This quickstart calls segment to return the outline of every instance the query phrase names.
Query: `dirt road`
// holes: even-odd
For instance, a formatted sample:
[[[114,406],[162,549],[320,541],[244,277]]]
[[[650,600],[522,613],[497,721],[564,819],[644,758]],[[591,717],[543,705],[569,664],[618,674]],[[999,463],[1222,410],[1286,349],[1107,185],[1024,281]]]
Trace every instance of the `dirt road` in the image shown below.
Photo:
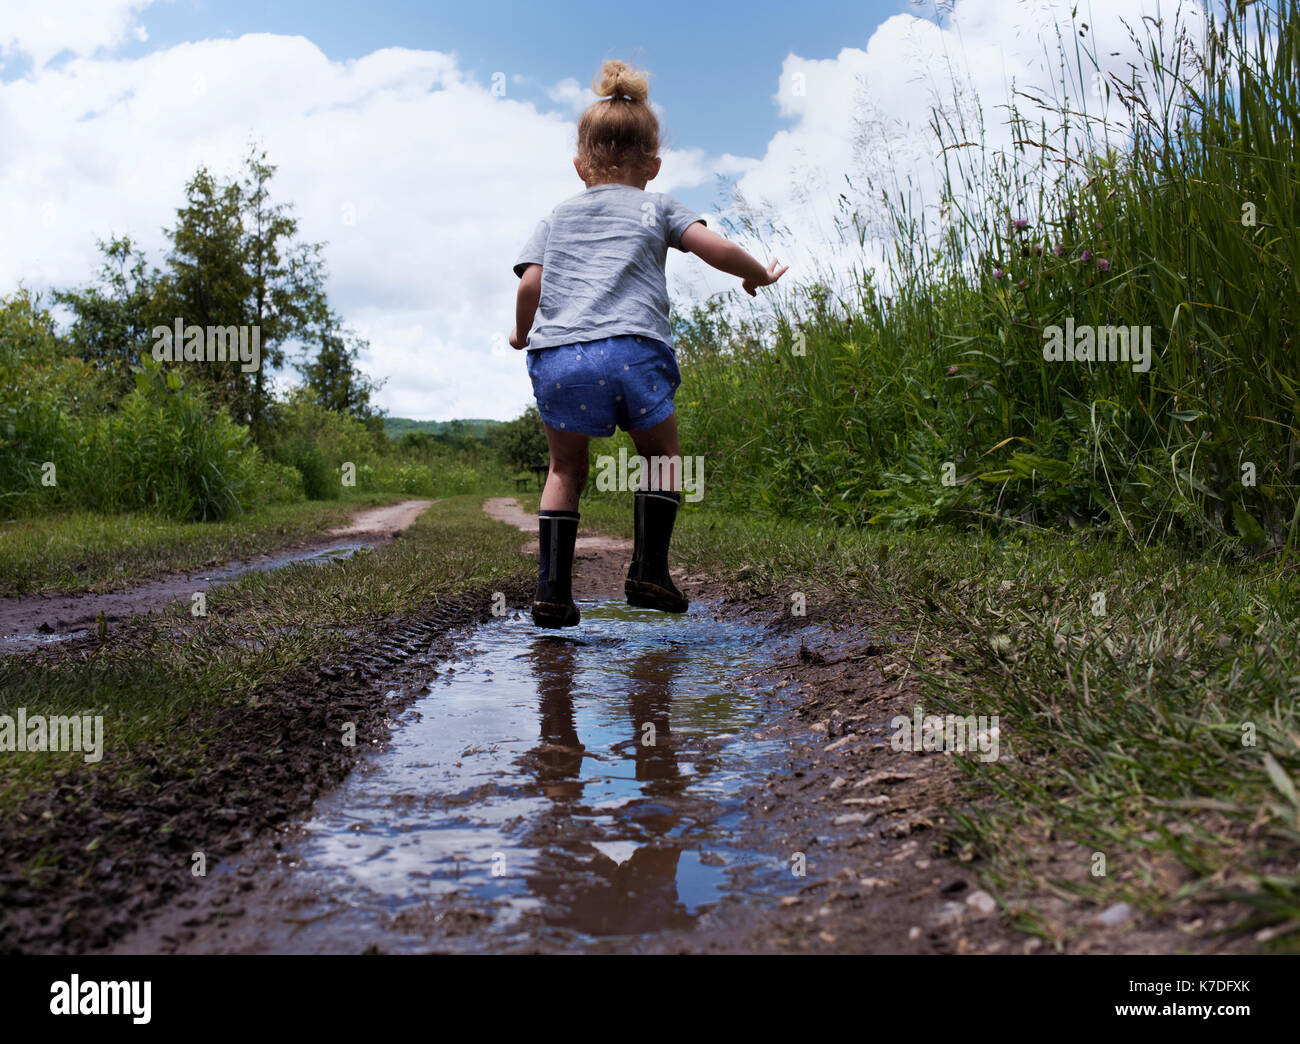
[[[909,692],[879,670],[888,658],[878,636],[774,616],[762,606],[727,603],[702,577],[679,578],[697,606],[684,618],[620,607],[628,543],[583,532],[575,562],[575,589],[585,620],[573,633],[539,635],[521,611],[449,637],[435,659],[412,658],[372,688],[398,707],[392,739],[302,819],[261,836],[120,943],[117,952],[284,952],[563,950],[782,952],[787,950],[952,951],[1019,946],[967,871],[935,860],[926,836],[954,774],[906,766],[869,734]],[[536,520],[505,497],[484,504],[490,516],[532,533]],[[836,705],[824,720],[809,720],[826,690],[854,696],[855,716]],[[657,732],[649,748],[643,741],[647,724]]]
[[[290,549],[223,563],[212,563],[198,570],[173,575],[117,591],[101,593],[37,595],[0,598],[0,653],[21,651],[83,635],[95,627],[101,615],[106,623],[158,609],[178,600],[188,600],[196,593],[235,579],[246,572],[279,568],[299,561],[328,558],[350,553],[360,548],[381,546],[410,524],[435,501],[411,500],[357,512],[350,525],[326,532],[317,539]]]

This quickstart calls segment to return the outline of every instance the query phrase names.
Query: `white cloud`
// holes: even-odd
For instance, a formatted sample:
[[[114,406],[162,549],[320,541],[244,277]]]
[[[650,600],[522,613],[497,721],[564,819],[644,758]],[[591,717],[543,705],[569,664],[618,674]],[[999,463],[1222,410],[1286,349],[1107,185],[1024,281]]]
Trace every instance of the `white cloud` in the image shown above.
[[[513,258],[541,216],[582,187],[571,168],[576,114],[591,98],[575,79],[537,90],[562,109],[552,113],[467,78],[453,55],[394,47],[352,61],[332,62],[307,38],[261,34],[182,44],[129,60],[102,55],[140,29],[136,17],[146,2],[24,2],[7,6],[0,37],[5,54],[30,54],[34,68],[0,89],[0,290],[82,284],[98,265],[94,239],[130,231],[161,262],[162,227],[173,222],[184,184],[199,164],[233,175],[252,138],[262,143],[279,169],[275,194],[296,204],[304,238],[325,241],[333,304],[373,345],[366,368],[389,381],[378,400],[395,414],[429,418],[514,416],[531,398],[522,355],[503,346],[514,317]],[[746,202],[789,231],[754,251],[795,263],[791,278],[878,259],[880,249],[837,246],[840,194],[862,207],[865,175],[897,177],[936,200],[935,146],[928,127],[930,104],[951,99],[954,83],[969,112],[981,98],[992,141],[1004,140],[996,105],[1013,79],[1021,87],[1052,82],[1041,56],[1072,0],[1011,4],[1001,0],[962,0],[940,26],[905,14],[888,19],[865,44],[822,60],[789,55],[774,74],[774,106],[791,124],[773,136],[761,160],[683,148],[665,151],[663,171],[651,188],[667,192],[705,185],[720,175],[735,179]],[[1147,0],[1096,0],[1089,21],[1110,67],[1119,70],[1134,54],[1119,19]],[[670,281],[698,295],[737,289],[735,280],[670,251]]]
[[[138,21],[138,14],[157,0],[5,0],[3,11],[0,15],[0,59],[8,60],[18,53],[28,56],[36,69],[44,67],[51,59],[65,52],[80,56],[91,55],[102,49],[110,49],[131,38],[147,40],[147,33]]]
[[[0,201],[0,287],[56,288],[86,282],[98,264],[94,240],[129,231],[158,263],[186,182],[201,163],[224,177],[235,173],[251,139],[259,140],[279,170],[274,186],[277,198],[294,202],[303,238],[325,241],[334,307],[372,344],[365,368],[388,381],[378,400],[394,414],[435,418],[516,415],[532,398],[522,356],[503,343],[514,321],[514,258],[541,216],[582,187],[571,166],[575,124],[563,113],[548,113],[465,78],[452,55],[396,48],[381,50],[354,61],[332,62],[306,38],[256,34],[177,45],[133,60],[76,57],[0,86]],[[714,170],[704,152],[667,153],[659,190],[706,182]],[[739,172],[746,161],[723,156],[716,169]]]
[[[1090,5],[1070,0],[956,0],[951,14],[938,23],[901,13],[879,25],[863,48],[846,47],[833,58],[817,60],[788,54],[780,71],[773,103],[793,124],[773,136],[761,161],[748,168],[737,181],[745,214],[786,231],[771,236],[771,248],[795,264],[790,276],[842,275],[854,264],[881,269],[883,248],[869,239],[863,248],[836,229],[856,209],[872,235],[887,232],[879,191],[911,190],[930,208],[937,208],[942,178],[938,145],[930,126],[933,107],[966,114],[976,138],[982,113],[987,145],[996,148],[1010,144],[1005,108],[1011,89],[1050,91],[1062,73],[1055,64],[1058,34],[1073,49],[1072,7],[1089,27],[1080,43],[1095,50],[1105,74],[1126,75],[1128,62],[1141,63],[1125,22],[1143,35],[1142,15],[1158,13],[1155,0],[1095,0]],[[1185,3],[1184,24],[1196,31],[1201,12]],[[1107,117],[1122,123],[1124,113],[1112,94]],[[1090,96],[1087,107],[1094,115],[1107,107],[1102,99]],[[1168,39],[1174,22],[1165,3],[1164,31]],[[1091,68],[1085,61],[1085,83],[1092,88]],[[1031,103],[1019,98],[1021,111],[1032,112]]]
[[[566,106],[576,114],[580,114],[589,106],[600,99],[589,87],[585,88],[580,85],[576,79],[570,77],[560,81],[546,90],[547,95],[553,102]]]

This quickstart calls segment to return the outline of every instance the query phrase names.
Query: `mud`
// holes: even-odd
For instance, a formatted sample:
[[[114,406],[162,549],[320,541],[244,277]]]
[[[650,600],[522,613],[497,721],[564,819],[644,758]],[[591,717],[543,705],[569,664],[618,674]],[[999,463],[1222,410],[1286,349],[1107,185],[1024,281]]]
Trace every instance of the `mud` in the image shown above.
[[[180,573],[114,592],[75,594],[44,594],[0,598],[0,655],[21,652],[84,636],[94,630],[102,614],[105,623],[163,608],[178,600],[187,601],[193,594],[235,580],[247,573],[281,568],[296,562],[328,562],[363,549],[381,547],[409,525],[435,501],[413,500],[361,511],[348,526],[329,531],[317,540],[252,558],[223,563],[209,563],[195,571]]]
[[[935,952],[1006,951],[1024,944],[997,916],[967,869],[938,859],[931,850],[942,803],[958,786],[955,767],[921,755],[904,762],[880,740],[886,722],[914,697],[915,684],[897,680],[904,643],[865,628],[844,628],[814,612],[798,622],[763,602],[699,602],[718,587],[682,577],[682,585],[697,601],[674,667],[671,621],[621,618],[613,606],[626,568],[626,545],[579,544],[574,591],[588,619],[571,637],[533,632],[523,617],[488,622],[450,662],[422,664],[413,679],[422,693],[397,723],[394,738],[299,823],[286,823],[233,859],[118,945],[119,952],[325,952],[518,951],[769,952],[798,951]],[[698,696],[711,693],[721,716],[697,735],[671,724],[689,718],[690,701],[674,694],[683,677]],[[672,737],[647,755],[635,726],[658,716]],[[529,532],[536,522],[506,500],[487,510]],[[598,666],[619,676],[613,685],[578,682]],[[711,626],[726,634],[699,662]]]
[[[526,620],[528,586],[506,593],[513,610],[504,620],[487,615],[488,594],[384,625],[334,663],[299,672],[232,717],[223,741],[186,780],[183,766],[157,765],[158,793],[115,805],[112,794],[41,794],[0,830],[0,851],[31,857],[39,838],[58,838],[58,870],[36,890],[29,882],[5,881],[5,949],[139,952],[718,952],[1021,953],[1052,948],[1014,927],[1005,907],[979,886],[970,857],[946,842],[947,811],[991,798],[971,791],[951,754],[896,752],[887,741],[891,718],[910,714],[921,693],[912,669],[913,637],[894,632],[889,613],[808,592],[808,616],[795,618],[776,595],[750,598],[726,589],[726,578],[679,577],[696,604],[688,617],[673,619],[618,608],[627,546],[579,545],[574,590],[588,619],[572,632],[540,634]],[[1071,952],[1169,952],[1233,948],[1157,917],[1103,924],[1092,910],[1063,904],[1057,930]],[[113,850],[136,853],[106,866],[86,844],[108,829],[116,834]],[[531,532],[533,519],[497,501],[491,512]],[[358,725],[355,749],[334,742],[348,720]],[[206,877],[190,873],[195,850],[208,855]],[[655,722],[661,742],[640,743],[646,721]],[[1214,929],[1223,912],[1206,908],[1200,927]]]
[[[455,659],[431,668],[385,749],[376,752],[334,793],[318,803],[311,819],[258,846],[207,882],[207,917],[177,910],[122,944],[122,952],[151,952],[161,947],[186,952],[350,952],[362,938],[367,947],[388,952],[618,946],[671,928],[690,929],[727,898],[739,871],[746,872],[748,896],[774,903],[799,885],[778,856],[747,848],[741,829],[742,795],[776,766],[779,743],[753,734],[765,711],[760,686],[731,683],[765,660],[770,637],[759,626],[718,619],[697,605],[688,616],[670,617],[611,602],[585,603],[581,635],[540,634],[523,612],[476,627]]]

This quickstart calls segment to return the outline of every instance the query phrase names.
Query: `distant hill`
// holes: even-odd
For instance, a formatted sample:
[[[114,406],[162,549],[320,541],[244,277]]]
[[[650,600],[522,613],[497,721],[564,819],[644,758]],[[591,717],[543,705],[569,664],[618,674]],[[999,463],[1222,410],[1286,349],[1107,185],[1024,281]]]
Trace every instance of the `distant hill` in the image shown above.
[[[398,440],[409,431],[423,431],[435,436],[449,434],[454,430],[452,426],[463,426],[463,433],[471,438],[484,439],[490,430],[503,422],[486,419],[472,419],[445,421],[422,421],[399,417],[384,417],[384,433],[391,439]]]

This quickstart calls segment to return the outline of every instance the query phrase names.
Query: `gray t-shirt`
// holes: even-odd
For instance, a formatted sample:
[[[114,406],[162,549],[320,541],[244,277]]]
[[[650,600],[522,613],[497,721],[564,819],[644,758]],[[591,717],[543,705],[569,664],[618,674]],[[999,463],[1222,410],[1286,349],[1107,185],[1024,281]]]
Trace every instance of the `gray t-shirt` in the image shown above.
[[[538,226],[513,267],[519,277],[530,264],[542,264],[541,298],[527,347],[533,350],[627,335],[647,336],[672,346],[664,265],[668,246],[680,249],[681,235],[689,225],[704,219],[670,196],[619,184],[600,184],[560,203]]]

